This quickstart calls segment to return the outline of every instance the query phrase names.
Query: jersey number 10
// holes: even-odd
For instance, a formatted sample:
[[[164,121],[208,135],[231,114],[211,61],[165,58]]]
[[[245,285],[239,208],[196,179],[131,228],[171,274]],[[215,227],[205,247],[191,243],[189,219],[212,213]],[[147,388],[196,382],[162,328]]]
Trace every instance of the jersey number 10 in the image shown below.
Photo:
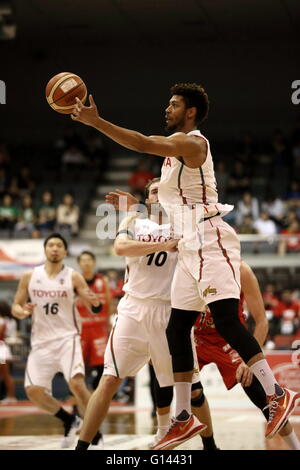
[[[164,265],[166,261],[167,257],[167,252],[159,252],[156,257],[155,257],[156,253],[153,253],[146,256],[147,257],[149,257],[149,259],[147,263],[147,265],[151,265],[154,258],[155,258],[155,261],[154,260],[155,265],[159,267]]]

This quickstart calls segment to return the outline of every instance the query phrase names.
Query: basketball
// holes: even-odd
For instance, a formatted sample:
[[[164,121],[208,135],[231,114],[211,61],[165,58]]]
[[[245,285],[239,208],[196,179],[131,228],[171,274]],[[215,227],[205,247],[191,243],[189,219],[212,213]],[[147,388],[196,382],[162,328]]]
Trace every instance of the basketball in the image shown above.
[[[49,80],[46,87],[46,98],[52,109],[62,114],[71,114],[76,102],[75,98],[77,97],[84,103],[87,97],[87,89],[85,84],[81,78],[73,73],[65,72],[56,75]]]

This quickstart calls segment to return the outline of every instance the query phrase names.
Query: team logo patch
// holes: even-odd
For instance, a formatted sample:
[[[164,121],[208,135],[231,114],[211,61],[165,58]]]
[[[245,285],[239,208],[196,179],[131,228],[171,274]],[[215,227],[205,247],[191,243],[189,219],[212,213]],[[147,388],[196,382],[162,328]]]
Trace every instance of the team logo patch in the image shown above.
[[[60,279],[59,282],[62,286],[63,285],[65,281],[63,280],[65,279]]]
[[[209,286],[203,291],[203,297],[205,297],[209,294],[215,295],[217,292],[217,290],[216,289]]]

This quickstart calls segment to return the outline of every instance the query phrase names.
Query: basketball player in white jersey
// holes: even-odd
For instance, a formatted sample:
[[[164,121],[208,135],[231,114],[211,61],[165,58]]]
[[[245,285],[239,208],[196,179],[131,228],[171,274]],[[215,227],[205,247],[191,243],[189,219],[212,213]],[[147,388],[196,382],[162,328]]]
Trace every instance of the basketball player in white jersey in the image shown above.
[[[117,126],[100,117],[95,102],[90,94],[90,106],[84,106],[78,98],[71,118],[95,128],[122,146],[140,153],[164,157],[159,194],[159,200],[166,211],[171,222],[178,219],[184,223],[183,238],[178,245],[179,255],[171,290],[172,312],[167,331],[168,342],[172,358],[175,384],[176,404],[176,419],[159,448],[168,448],[169,444],[180,440],[185,430],[185,426],[193,426],[195,419],[192,415],[190,406],[193,359],[190,331],[199,311],[203,309],[205,304],[209,305],[217,331],[239,354],[262,385],[268,398],[270,413],[265,437],[271,437],[279,430],[293,410],[300,394],[280,387],[275,378],[256,339],[241,324],[238,317],[238,306],[240,295],[240,247],[238,238],[233,229],[221,218],[234,207],[219,203],[212,159],[209,142],[197,128],[207,116],[209,105],[206,91],[197,84],[184,83],[171,87],[170,100],[166,110],[167,129],[174,134],[168,137],[158,136],[146,136],[138,132]],[[197,220],[195,224],[186,224],[186,215],[190,212],[196,214]]]
[[[82,275],[71,268],[64,265],[63,261],[67,253],[67,242],[59,233],[52,233],[44,242],[46,260],[45,264],[37,267],[23,275],[19,284],[12,308],[12,313],[14,317],[22,319],[32,315],[31,348],[26,367],[25,382],[25,387],[28,398],[37,406],[59,418],[64,424],[65,432],[61,447],[71,447],[75,434],[81,423],[80,419],[66,412],[55,398],[51,396],[52,379],[57,372],[62,372],[71,390],[84,410],[90,397],[90,393],[84,382],[84,365],[81,348],[79,331],[74,304],[75,295],[77,295],[91,306],[92,312],[97,313],[101,311],[101,303],[98,298],[89,288]],[[92,444],[97,445],[101,436],[96,430]]]
[[[171,312],[170,295],[171,281],[170,272],[174,271],[177,260],[177,246],[178,240],[172,238],[172,231],[169,223],[164,223],[162,211],[155,215],[152,210],[149,218],[138,218],[134,216],[125,218],[120,225],[115,242],[115,250],[117,255],[126,257],[126,266],[125,283],[123,289],[125,293],[118,306],[118,313],[105,353],[104,370],[102,378],[88,405],[76,450],[86,450],[95,432],[100,426],[106,415],[112,398],[124,377],[133,376],[151,359],[160,386],[165,387],[173,385],[172,363],[165,331],[168,324]],[[149,206],[157,205],[157,198],[159,179],[153,179],[148,186],[148,196],[146,202]],[[206,427],[199,423],[198,433]]]

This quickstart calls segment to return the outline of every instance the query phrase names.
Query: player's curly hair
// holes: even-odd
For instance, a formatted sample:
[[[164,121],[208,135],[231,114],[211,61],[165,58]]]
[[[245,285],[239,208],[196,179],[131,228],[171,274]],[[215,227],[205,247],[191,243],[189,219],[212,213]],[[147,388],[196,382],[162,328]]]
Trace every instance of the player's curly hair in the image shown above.
[[[194,83],[180,83],[172,86],[170,90],[171,96],[176,95],[182,96],[185,102],[187,108],[196,107],[197,111],[196,118],[196,123],[199,124],[203,122],[207,118],[209,107],[209,103],[208,96],[203,87]]]

